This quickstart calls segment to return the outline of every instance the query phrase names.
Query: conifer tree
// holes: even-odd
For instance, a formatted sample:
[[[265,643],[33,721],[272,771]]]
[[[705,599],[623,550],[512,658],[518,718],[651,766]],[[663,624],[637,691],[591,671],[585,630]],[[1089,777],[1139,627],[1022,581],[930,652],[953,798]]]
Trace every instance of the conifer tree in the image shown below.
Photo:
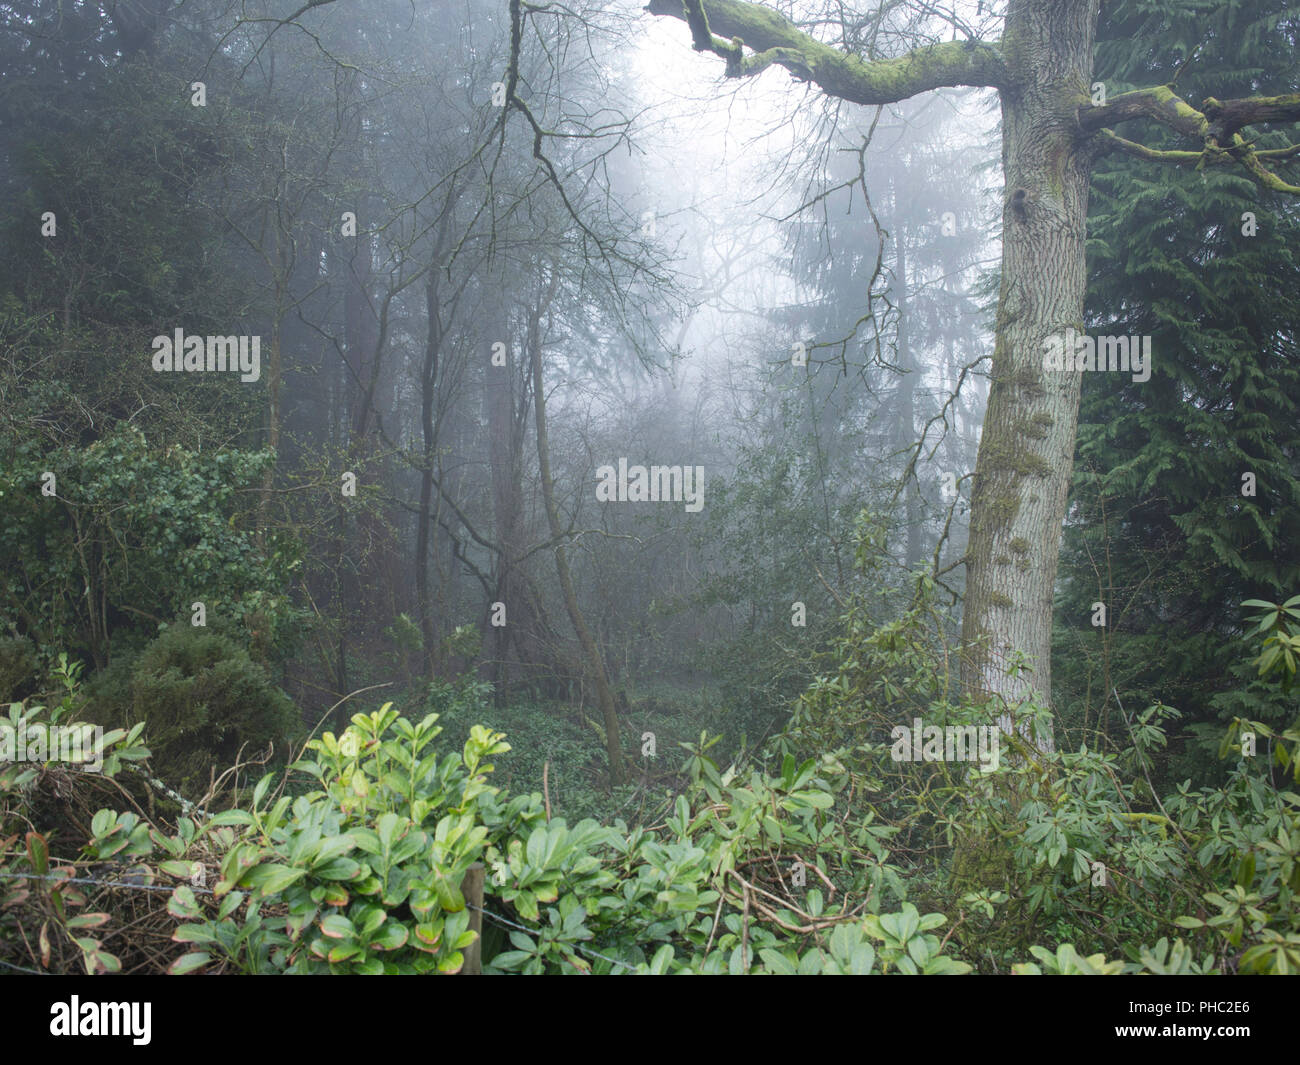
[[[1125,726],[1113,689],[1117,689],[1129,716],[1158,699],[1183,710],[1189,730],[1170,770],[1176,780],[1210,768],[1222,733],[1217,721],[1234,714],[1290,722],[1276,692],[1254,695],[1244,686],[1252,670],[1238,647],[1244,599],[1285,600],[1300,587],[1300,348],[1300,212],[1294,199],[1261,188],[1240,170],[1210,166],[1171,181],[1167,166],[1115,153],[1096,164],[1089,220],[1089,285],[1085,318],[1113,333],[1152,337],[1153,367],[1146,383],[1111,374],[1084,374],[1071,512],[1063,553],[1055,646],[1057,704],[1070,724]],[[1110,9],[1097,50],[1096,76],[1116,93],[1140,84],[1169,84],[1186,98],[1293,92],[1300,63],[1300,30],[1293,6],[1278,0],[1227,3],[1175,0],[1161,4],[1125,0]],[[1259,126],[1254,143],[1261,152],[1287,145],[1287,135]],[[1161,151],[1177,147],[1174,135],[1154,130],[1147,146]],[[1097,601],[1108,607],[1104,627],[1091,622]]]

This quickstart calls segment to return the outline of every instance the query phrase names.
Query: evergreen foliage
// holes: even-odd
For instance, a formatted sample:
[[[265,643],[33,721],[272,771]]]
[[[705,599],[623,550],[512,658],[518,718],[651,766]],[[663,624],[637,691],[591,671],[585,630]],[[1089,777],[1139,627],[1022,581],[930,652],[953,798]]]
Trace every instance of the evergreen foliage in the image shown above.
[[[1085,374],[1070,512],[1062,553],[1053,659],[1059,663],[1054,698],[1068,729],[1101,728],[1122,743],[1134,708],[1162,700],[1185,714],[1158,766],[1161,781],[1210,780],[1222,774],[1215,756],[1227,719],[1241,714],[1282,725],[1290,712],[1275,690],[1253,683],[1234,654],[1231,637],[1242,634],[1241,601],[1277,597],[1300,584],[1300,309],[1300,212],[1293,200],[1269,194],[1227,167],[1210,167],[1171,181],[1167,170],[1116,152],[1097,163],[1090,208],[1088,333],[1098,335],[1150,336],[1153,367],[1146,383],[1115,373]],[[1293,92],[1300,61],[1300,32],[1285,2],[1123,1],[1108,7],[1095,73],[1111,96],[1134,87],[1175,81],[1185,99]],[[1173,144],[1164,127],[1144,122],[1136,136],[1157,149]],[[1263,133],[1260,148],[1289,143],[1283,134]],[[1107,605],[1106,626],[1092,625],[1096,601]]]

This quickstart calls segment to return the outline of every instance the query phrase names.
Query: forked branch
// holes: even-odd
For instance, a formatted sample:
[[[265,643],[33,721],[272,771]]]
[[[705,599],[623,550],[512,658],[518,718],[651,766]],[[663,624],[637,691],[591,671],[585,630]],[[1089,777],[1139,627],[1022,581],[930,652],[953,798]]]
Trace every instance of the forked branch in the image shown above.
[[[1150,161],[1197,166],[1240,164],[1256,183],[1273,191],[1300,195],[1300,186],[1287,181],[1265,167],[1265,162],[1281,161],[1300,155],[1300,143],[1281,148],[1258,150],[1239,131],[1255,124],[1300,121],[1300,94],[1220,101],[1210,96],[1197,110],[1165,85],[1123,93],[1100,105],[1082,104],[1077,111],[1079,126],[1086,132],[1103,136],[1103,146]],[[1197,150],[1156,149],[1117,135],[1111,127],[1135,119],[1149,119],[1201,144]]]

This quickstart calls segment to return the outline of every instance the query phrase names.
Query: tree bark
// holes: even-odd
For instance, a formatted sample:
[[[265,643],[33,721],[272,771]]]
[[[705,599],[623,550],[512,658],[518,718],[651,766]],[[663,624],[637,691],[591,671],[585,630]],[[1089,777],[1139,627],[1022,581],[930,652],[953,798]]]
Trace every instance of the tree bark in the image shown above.
[[[1030,699],[1051,704],[1050,644],[1054,586],[1077,427],[1081,372],[1044,370],[1044,338],[1072,328],[1081,334],[1086,283],[1085,248],[1091,153],[1076,121],[1078,95],[1090,84],[1097,9],[1096,0],[1014,0],[1009,4],[1002,46],[1014,81],[1001,93],[1004,194],[1001,279],[991,385],[974,478],[962,635],[962,682],[968,695],[994,697],[1004,706],[999,724],[1010,730],[1010,711]],[[1052,750],[1051,732],[1037,737],[1039,749]]]

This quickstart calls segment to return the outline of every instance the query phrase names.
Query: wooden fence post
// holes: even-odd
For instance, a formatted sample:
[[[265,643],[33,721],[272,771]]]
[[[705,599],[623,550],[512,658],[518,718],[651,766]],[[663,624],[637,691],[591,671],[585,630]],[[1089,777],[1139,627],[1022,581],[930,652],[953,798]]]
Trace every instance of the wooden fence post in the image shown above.
[[[482,975],[481,937],[482,933],[482,909],[484,898],[484,888],[485,868],[482,862],[475,862],[467,870],[460,886],[470,915],[469,929],[476,933],[475,941],[464,950],[464,963],[460,975]]]

